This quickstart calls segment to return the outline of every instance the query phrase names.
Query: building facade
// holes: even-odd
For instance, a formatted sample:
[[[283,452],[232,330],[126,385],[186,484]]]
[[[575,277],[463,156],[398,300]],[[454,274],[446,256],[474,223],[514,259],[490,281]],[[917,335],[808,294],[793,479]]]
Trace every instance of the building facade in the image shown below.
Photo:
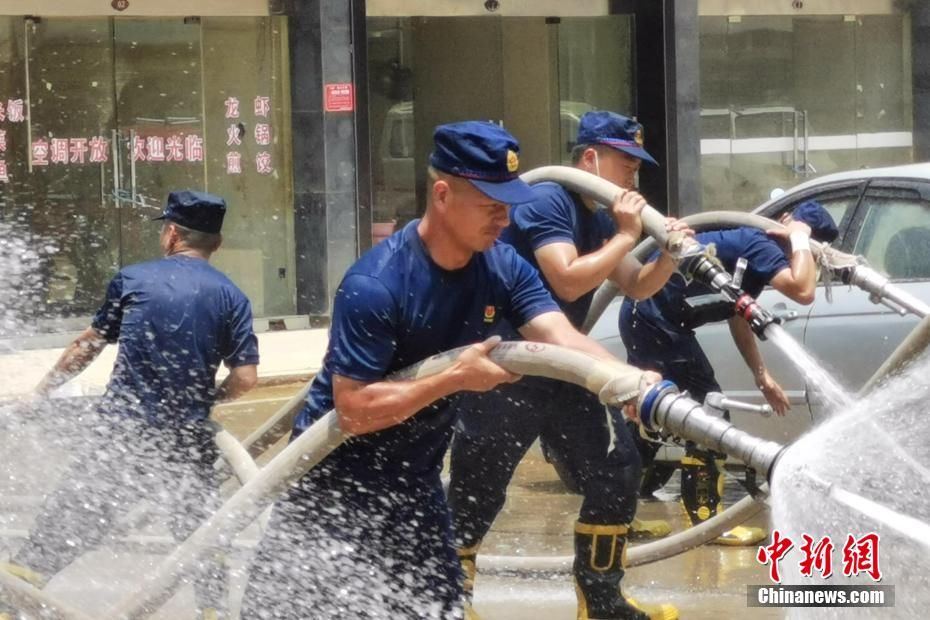
[[[231,205],[217,262],[251,297],[256,315],[274,329],[326,316],[334,289],[348,265],[374,242],[422,212],[432,128],[439,123],[475,118],[500,122],[521,140],[523,168],[567,161],[579,118],[588,109],[610,109],[637,116],[644,123],[647,146],[661,166],[642,170],[639,185],[653,204],[679,216],[710,209],[752,209],[774,189],[837,170],[910,162],[930,158],[930,8],[927,3],[890,0],[777,1],[747,0],[190,0],[72,0],[68,3],[8,0],[0,6],[0,219],[33,241],[43,265],[37,287],[43,311],[37,330],[60,331],[84,324],[99,303],[104,283],[120,266],[158,255],[152,222],[169,190],[190,186],[223,195]]]

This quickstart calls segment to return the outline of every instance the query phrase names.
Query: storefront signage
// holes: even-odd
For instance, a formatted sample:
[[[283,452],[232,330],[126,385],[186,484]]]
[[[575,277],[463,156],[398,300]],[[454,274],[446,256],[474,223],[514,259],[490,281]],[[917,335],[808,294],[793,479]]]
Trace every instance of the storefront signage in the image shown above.
[[[163,162],[202,162],[204,158],[204,149],[203,138],[196,134],[173,134],[166,136],[159,135],[141,136],[134,136],[132,147],[132,161]]]
[[[325,95],[324,100],[324,110],[327,112],[345,112],[354,110],[354,85],[351,83],[337,83],[335,84],[326,84],[324,90]]]
[[[31,147],[31,161],[33,166],[47,166],[51,164],[63,165],[93,163],[106,163],[109,159],[109,140],[101,136],[94,136],[89,138],[50,138],[44,137],[33,140]]]
[[[254,144],[260,147],[266,147],[272,145],[272,126],[270,122],[271,104],[271,97],[258,95],[253,100],[252,117],[255,122],[251,133]],[[248,133],[245,123],[236,121],[242,117],[240,98],[231,95],[224,101],[225,117],[228,121],[226,146],[231,147],[242,147],[244,139]],[[255,157],[255,170],[260,174],[266,175],[274,172],[271,153],[266,150],[259,150]],[[227,174],[234,175],[242,174],[242,153],[238,150],[229,150],[226,155],[226,168]]]
[[[6,101],[0,100],[0,123],[21,123],[25,121],[25,104],[23,99],[7,99]],[[8,146],[6,129],[0,127],[0,183],[6,183],[10,180],[6,158],[7,150]]]

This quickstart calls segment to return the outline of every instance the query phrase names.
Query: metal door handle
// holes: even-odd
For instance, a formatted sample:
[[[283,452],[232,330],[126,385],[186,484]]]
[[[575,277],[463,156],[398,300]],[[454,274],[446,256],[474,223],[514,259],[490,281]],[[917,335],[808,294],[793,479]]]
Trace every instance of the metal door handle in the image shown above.
[[[135,150],[136,134],[135,129],[131,129],[129,133],[129,146],[128,151],[129,155],[130,177],[130,187],[132,204],[135,206],[137,202],[136,173],[136,165]]]
[[[790,309],[783,303],[779,302],[772,307],[772,315],[783,322],[787,322],[795,320],[800,317],[800,313],[796,310]]]

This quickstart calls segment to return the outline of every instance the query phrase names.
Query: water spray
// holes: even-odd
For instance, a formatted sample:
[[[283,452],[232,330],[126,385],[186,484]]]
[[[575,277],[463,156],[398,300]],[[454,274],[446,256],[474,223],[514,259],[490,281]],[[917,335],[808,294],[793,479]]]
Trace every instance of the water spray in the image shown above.
[[[802,468],[799,472],[809,484],[834,501],[860,513],[871,519],[880,523],[909,539],[919,543],[925,547],[930,548],[930,524],[868,499],[856,493],[851,492],[823,479],[806,468]]]

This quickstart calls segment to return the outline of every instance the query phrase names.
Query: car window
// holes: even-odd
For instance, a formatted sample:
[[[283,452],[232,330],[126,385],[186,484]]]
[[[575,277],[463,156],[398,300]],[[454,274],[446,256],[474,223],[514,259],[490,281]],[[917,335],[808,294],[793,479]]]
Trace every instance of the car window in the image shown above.
[[[821,203],[831,216],[834,222],[839,226],[843,221],[851,206],[855,204],[856,200],[856,196],[851,198],[839,199],[828,201],[823,201]]]
[[[784,204],[766,213],[767,216],[777,220],[783,214],[791,211],[800,204],[809,200],[815,200],[827,210],[840,230],[840,237],[831,244],[834,247],[840,247],[843,242],[844,233],[847,228],[854,212],[854,208],[859,199],[861,190],[856,186],[830,190],[823,193],[814,195],[807,195],[802,199],[797,199],[789,203]],[[818,281],[825,277],[825,273],[818,273]]]
[[[930,278],[930,203],[920,198],[914,191],[913,196],[884,192],[865,196],[863,203],[866,211],[855,246],[854,253],[864,256],[871,266],[885,273],[893,279],[901,280]]]
[[[803,199],[779,207],[770,217],[777,219],[783,214],[791,211],[804,201],[815,200],[826,209],[842,232],[847,219],[852,216],[852,209],[859,199],[859,190],[852,188],[838,192],[834,191],[824,195],[807,196]]]

